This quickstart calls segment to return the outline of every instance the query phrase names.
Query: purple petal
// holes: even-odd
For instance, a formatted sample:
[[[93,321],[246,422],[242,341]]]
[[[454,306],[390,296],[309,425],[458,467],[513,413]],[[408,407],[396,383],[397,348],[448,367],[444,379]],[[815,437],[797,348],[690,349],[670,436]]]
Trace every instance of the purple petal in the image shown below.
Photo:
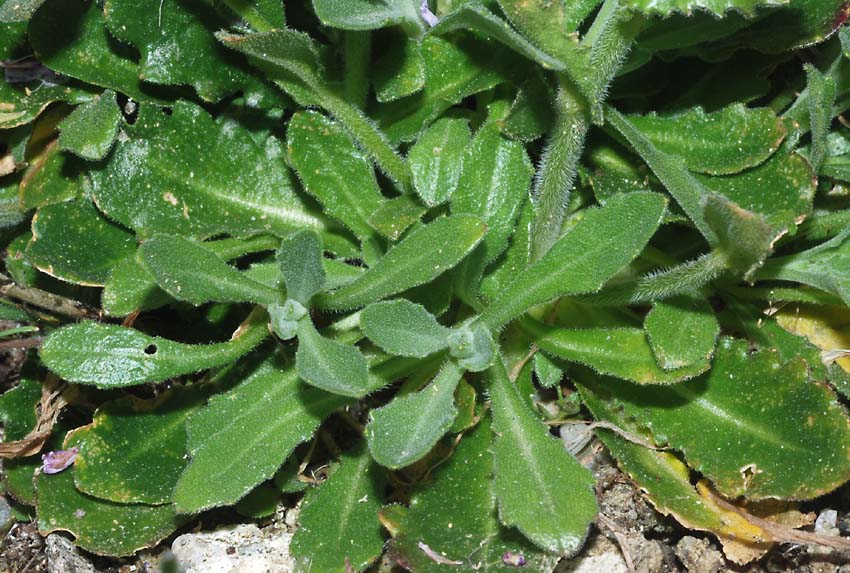
[[[510,551],[506,551],[502,556],[502,560],[505,565],[519,567],[523,567],[526,563],[526,559],[522,553],[515,553]]]
[[[430,11],[428,4],[428,0],[423,0],[421,5],[420,12],[421,17],[429,27],[433,27],[438,23],[438,19],[434,13]]]
[[[64,450],[52,451],[42,455],[42,471],[46,474],[55,474],[64,470],[73,464],[79,451],[78,447],[73,447],[68,450]]]

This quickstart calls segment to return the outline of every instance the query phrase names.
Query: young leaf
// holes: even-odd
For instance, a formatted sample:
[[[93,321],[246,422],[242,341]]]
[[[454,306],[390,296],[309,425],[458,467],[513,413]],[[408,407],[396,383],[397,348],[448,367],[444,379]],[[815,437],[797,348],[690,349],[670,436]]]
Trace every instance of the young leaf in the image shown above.
[[[581,547],[598,510],[593,490],[594,480],[592,474],[567,452],[559,440],[554,439],[523,402],[516,388],[510,380],[502,362],[498,360],[488,371],[490,400],[493,411],[493,421],[495,461],[495,492],[498,500],[500,521],[506,525],[516,527],[529,539],[545,550],[564,556],[574,555]]]
[[[469,564],[475,570],[490,573],[514,573],[517,568],[504,562],[503,556],[509,553],[524,556],[527,570],[543,573],[551,573],[560,558],[538,549],[514,529],[502,527],[497,518],[493,478],[494,466],[491,445],[492,435],[488,416],[464,437],[448,461],[435,470],[433,484],[415,489],[409,508],[398,505],[385,506],[381,513],[381,520],[392,536],[389,551],[413,570],[423,573],[444,573]],[[452,564],[439,563],[432,559],[436,554]]]
[[[296,355],[296,367],[299,377],[309,384],[338,395],[360,398],[371,392],[367,360],[356,347],[322,337],[316,330],[308,316],[299,321],[297,330],[298,344]]]
[[[142,549],[154,546],[186,521],[186,517],[179,516],[171,504],[153,506],[140,504],[123,504],[97,499],[78,491],[74,485],[74,471],[70,469],[53,475],[41,474],[35,479],[38,495],[37,511],[39,531],[43,536],[58,530],[70,532],[74,537],[74,543],[81,548],[99,555],[116,556],[128,556]]]
[[[286,287],[287,297],[296,301],[306,306],[314,294],[322,290],[325,282],[325,271],[323,266],[322,247],[320,238],[313,231],[301,231],[283,239],[277,254],[277,258]]]
[[[385,201],[379,190],[372,167],[364,154],[339,125],[317,112],[297,112],[291,120],[288,127],[287,152],[290,163],[297,172],[304,186],[305,191],[315,197],[323,206],[326,212],[343,223],[362,241],[368,239],[374,232],[369,222],[370,215]]]
[[[479,372],[488,369],[497,357],[497,346],[489,329],[483,323],[474,323],[457,328],[449,334],[448,341],[450,355],[457,360],[459,366],[468,371]]]
[[[102,286],[107,281],[111,269],[120,261],[132,255],[137,245],[132,234],[102,216],[89,200],[77,200],[43,207],[37,211],[32,224],[33,235],[26,249],[27,259],[36,267],[50,275],[72,283],[90,286]]]
[[[534,372],[541,386],[545,388],[552,388],[558,385],[563,377],[565,371],[559,365],[545,354],[541,352],[537,352],[533,358],[533,364]]]
[[[367,449],[362,443],[354,452],[344,456],[339,465],[323,484],[306,493],[299,516],[299,526],[292,540],[291,550],[303,570],[345,573],[364,570],[380,556],[384,545],[384,535],[378,516],[384,496],[385,480],[384,471],[372,461]]]
[[[93,198],[100,209],[111,218],[145,236],[157,233],[180,234],[197,238],[204,238],[223,233],[242,237],[266,232],[282,237],[294,230],[308,228],[323,230],[326,226],[322,219],[311,213],[294,192],[276,140],[271,138],[265,150],[251,138],[247,129],[235,126],[225,129],[200,107],[186,102],[177,102],[170,117],[152,108],[143,107],[127,141],[118,143],[110,160],[102,169],[91,172]],[[205,146],[198,147],[199,140],[207,142]]]
[[[468,123],[465,119],[449,118],[441,118],[421,134],[408,153],[408,160],[411,170],[414,189],[429,208],[443,203],[449,200],[457,187],[470,137]]]
[[[376,344],[388,353],[399,356],[425,357],[446,348],[448,344],[447,340],[451,331],[437,322],[436,318],[423,307],[403,299],[374,303],[363,309],[360,314],[360,324],[364,334]]]
[[[658,115],[654,113],[642,116],[630,116],[629,121],[636,128],[662,153],[682,156],[688,170],[715,175],[737,173],[745,169],[760,164],[778,149],[786,134],[786,127],[770,108],[748,108],[741,104],[736,104],[708,114],[701,108],[691,108],[673,115]]]
[[[281,292],[249,278],[227,263],[212,250],[200,243],[175,235],[156,235],[144,242],[139,249],[139,257],[161,288],[174,298],[198,305],[211,301],[222,302],[251,302],[269,304],[282,301]]]
[[[704,219],[717,238],[717,252],[724,261],[725,266],[749,280],[754,272],[762,265],[772,250],[774,231],[763,217],[745,209],[720,195],[712,194],[704,198]]]
[[[106,403],[95,412],[92,423],[76,430],[66,440],[66,447],[75,446],[80,450],[74,464],[74,485],[82,492],[98,498],[121,503],[135,503],[158,504],[170,503],[175,485],[187,463],[186,446],[186,421],[202,404],[205,394],[197,390],[177,387],[153,400],[144,401],[134,397],[128,397]]]
[[[255,312],[237,332],[231,341],[205,345],[186,344],[144,334],[132,328],[88,322],[69,325],[54,331],[45,340],[40,349],[40,358],[46,366],[67,381],[107,388],[121,387],[161,381],[226,364],[247,353],[268,336],[266,312]]]
[[[345,398],[306,386],[300,382],[294,369],[283,365],[279,356],[274,355],[258,365],[254,362],[238,366],[231,376],[240,383],[232,389],[213,397],[207,405],[191,417],[187,426],[190,463],[180,477],[174,492],[174,502],[181,513],[196,513],[211,507],[233,504],[262,482],[271,478],[283,462],[301,442],[309,439],[321,421],[336,409],[350,402]]]
[[[706,359],[677,369],[666,370],[659,367],[646,334],[642,329],[632,328],[596,328],[570,329],[549,327],[525,317],[519,324],[532,337],[540,349],[561,359],[584,364],[601,373],[643,384],[668,384],[692,378],[706,371],[710,365]]]
[[[845,481],[850,464],[844,452],[850,445],[850,421],[830,388],[810,382],[805,361],[799,357],[783,363],[774,350],[750,351],[747,342],[724,338],[719,343],[712,370],[700,378],[663,388],[634,385],[609,378],[584,382],[594,393],[604,393],[613,397],[611,406],[649,430],[658,442],[681,451],[688,462],[714,483],[718,490],[729,497],[811,499],[833,489]]]
[[[432,280],[457,264],[478,244],[486,232],[486,225],[478,218],[466,215],[453,215],[438,220],[413,231],[392,248],[372,267],[357,280],[331,293],[318,297],[318,307],[335,310],[355,308],[388,297]]]
[[[95,161],[103,159],[111,149],[115,141],[122,119],[121,112],[115,99],[116,93],[110,90],[106,90],[90,102],[82,105],[76,109],[59,125],[60,135],[58,144],[60,149],[73,153],[84,159]]]
[[[372,456],[378,463],[391,469],[400,469],[417,461],[427,454],[452,425],[457,414],[457,410],[454,404],[454,393],[463,372],[454,362],[448,361],[433,381],[425,388],[414,394],[397,397],[387,405],[372,411],[370,420],[366,427],[366,436]]]
[[[589,211],[581,221],[552,247],[544,257],[513,280],[481,314],[480,320],[491,329],[497,329],[518,316],[530,307],[562,296],[596,291],[639,254],[656,230],[666,207],[666,200],[660,195],[652,193],[630,193],[609,200],[604,207]]]
[[[656,302],[646,318],[644,325],[655,358],[661,368],[670,371],[707,362],[713,354],[720,327],[708,302],[701,298],[681,296],[663,301]]]

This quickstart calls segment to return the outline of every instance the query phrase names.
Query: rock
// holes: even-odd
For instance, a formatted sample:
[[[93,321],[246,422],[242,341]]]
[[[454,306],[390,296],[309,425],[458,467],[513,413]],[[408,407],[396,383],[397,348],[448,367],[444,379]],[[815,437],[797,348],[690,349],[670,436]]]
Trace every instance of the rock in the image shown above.
[[[183,573],[264,573],[268,572],[281,573],[292,573],[295,564],[289,554],[289,546],[293,534],[278,529],[268,528],[261,531],[255,524],[242,524],[234,527],[205,532],[185,534],[178,537],[173,543],[171,549]]]
[[[0,535],[4,535],[15,522],[15,518],[11,507],[5,497],[0,496]]]
[[[594,534],[590,539],[588,544],[579,555],[572,559],[561,562],[556,569],[556,573],[628,573],[628,569],[618,547],[604,536]]]
[[[665,563],[664,554],[661,542],[653,540],[648,540],[640,535],[627,536],[626,540],[627,548],[623,549],[629,551],[634,567],[636,573],[657,573],[665,570],[664,563]]]
[[[675,554],[689,573],[718,573],[724,570],[724,560],[720,551],[712,546],[708,540],[688,536],[684,536],[677,544],[675,548]]]
[[[48,573],[96,573],[96,569],[89,560],[82,556],[71,540],[60,534],[56,533],[52,533],[45,539],[47,562],[47,569]]]

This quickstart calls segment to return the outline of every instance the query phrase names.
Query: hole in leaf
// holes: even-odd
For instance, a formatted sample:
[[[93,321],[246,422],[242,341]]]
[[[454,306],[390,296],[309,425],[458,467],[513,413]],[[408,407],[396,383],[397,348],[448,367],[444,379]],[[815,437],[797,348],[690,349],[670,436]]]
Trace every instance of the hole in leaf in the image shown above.
[[[150,344],[144,349],[144,353],[148,355],[152,355],[156,354],[157,350],[158,350],[156,345],[154,344]]]

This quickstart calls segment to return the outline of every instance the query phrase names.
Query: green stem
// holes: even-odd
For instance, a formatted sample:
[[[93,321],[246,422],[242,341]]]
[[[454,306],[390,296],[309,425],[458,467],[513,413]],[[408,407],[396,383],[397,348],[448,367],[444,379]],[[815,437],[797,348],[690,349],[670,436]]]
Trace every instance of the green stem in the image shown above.
[[[343,93],[346,100],[361,109],[365,108],[369,90],[369,83],[367,77],[371,48],[371,33],[367,31],[346,31],[344,35],[344,64]]]

